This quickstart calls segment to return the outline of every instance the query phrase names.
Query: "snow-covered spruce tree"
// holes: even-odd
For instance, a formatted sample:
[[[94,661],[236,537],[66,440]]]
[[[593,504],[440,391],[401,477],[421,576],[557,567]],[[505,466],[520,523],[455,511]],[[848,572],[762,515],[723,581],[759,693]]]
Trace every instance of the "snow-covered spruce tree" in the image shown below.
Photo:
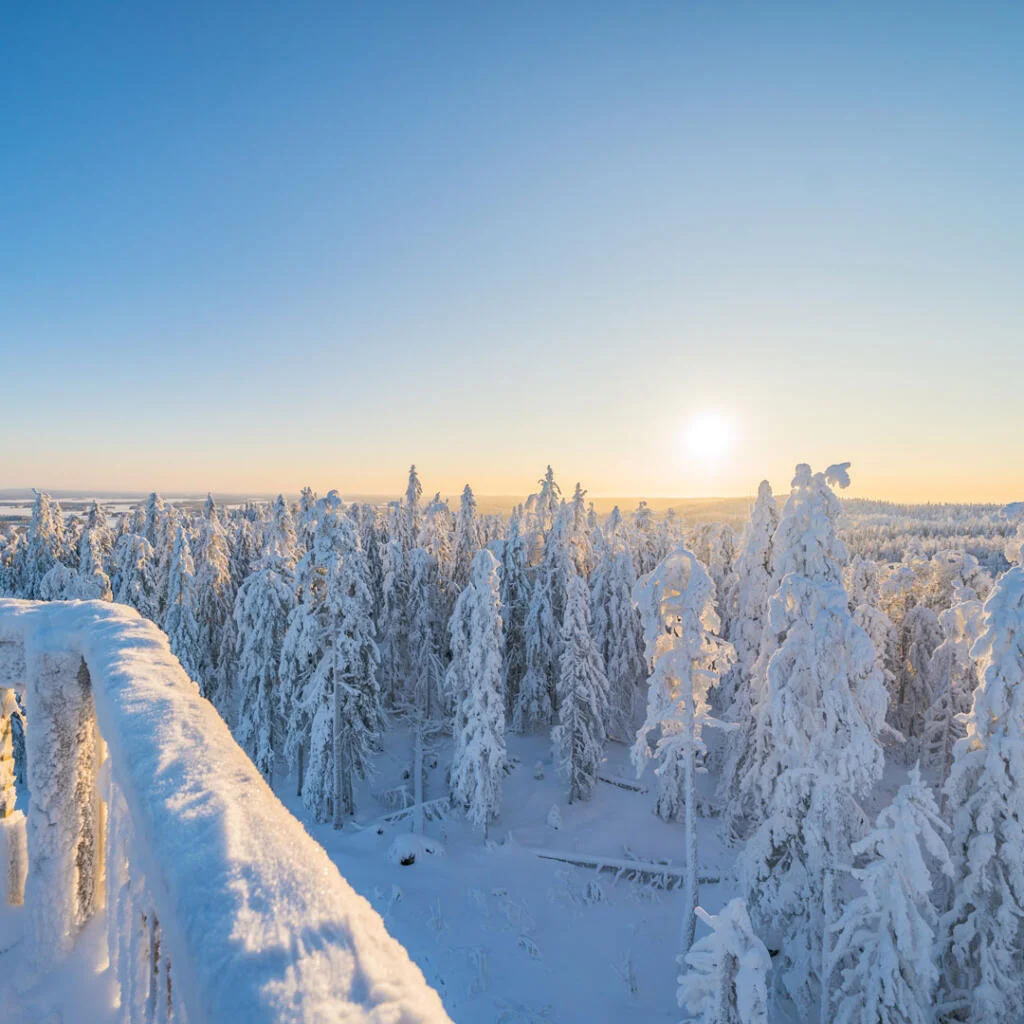
[[[767,480],[761,483],[739,546],[739,552],[735,560],[730,590],[731,616],[727,635],[736,652],[736,663],[724,677],[714,696],[714,703],[728,719],[740,727],[734,735],[737,741],[751,729],[751,677],[763,634],[769,599],[774,588],[772,584],[772,538],[779,522],[778,507]]]
[[[524,625],[525,637],[526,668],[516,697],[514,727],[519,732],[550,726],[557,710],[555,686],[559,671],[560,643],[560,625],[563,620],[567,587],[574,570],[572,553],[569,543],[573,521],[571,507],[563,501],[559,507],[551,527],[544,541],[541,562],[533,571],[533,582]]]
[[[521,733],[548,726],[553,716],[551,682],[556,676],[559,652],[558,626],[553,607],[550,575],[539,565],[534,572],[524,624],[525,644],[525,670],[515,697],[513,728]]]
[[[291,571],[268,555],[267,562],[248,577],[238,590],[233,611],[236,642],[234,661],[235,673],[234,695],[238,702],[236,732],[237,739],[264,776],[271,778],[278,750],[282,748],[282,724],[280,720],[278,687],[281,646],[294,599]]]
[[[636,581],[632,556],[621,537],[613,533],[601,549],[591,580],[592,631],[604,665],[609,688],[608,713],[606,728],[608,735],[624,743],[633,739],[641,689],[647,674],[641,621],[632,600],[632,591]]]
[[[768,663],[784,638],[768,627],[771,597],[765,611],[763,631],[756,659],[751,669],[748,697],[750,707],[733,708],[733,719],[740,727],[731,733],[719,790],[732,831],[746,837],[764,817],[764,794],[758,789],[767,776],[765,769],[770,755],[773,737],[767,714],[769,699],[767,687]],[[809,465],[799,464],[790,495],[771,542],[773,596],[786,573],[794,572],[826,584],[839,583],[848,555],[847,549],[837,535],[835,524],[840,512],[840,505],[823,474],[812,474]]]
[[[587,581],[594,567],[594,554],[591,538],[591,527],[585,502],[586,492],[577,481],[572,501],[568,504],[568,518],[566,543],[573,571]]]
[[[676,508],[669,508],[656,525],[655,538],[653,543],[655,564],[662,560],[684,540],[685,534],[685,525]]]
[[[161,522],[166,512],[166,506],[164,501],[158,493],[152,491],[148,496],[144,509],[142,528],[143,534],[155,550],[160,536]]]
[[[156,622],[159,612],[159,598],[154,577],[154,567],[155,555],[149,542],[144,536],[134,533],[128,533],[121,536],[115,544],[113,555],[112,589],[114,601],[134,607],[144,617]]]
[[[902,658],[899,670],[897,703],[891,710],[893,724],[909,742],[911,756],[920,754],[920,743],[927,711],[932,699],[932,685],[929,670],[934,652],[941,642],[943,634],[938,618],[932,609],[922,604],[911,609],[903,620],[900,647]]]
[[[561,636],[562,651],[559,662],[558,693],[558,724],[552,731],[554,758],[560,773],[569,786],[569,803],[588,799],[596,782],[606,736],[604,724],[608,715],[608,684],[598,650],[590,631],[589,595],[582,577],[573,574],[569,584]]]
[[[299,795],[303,795],[306,775],[306,758],[311,746],[312,719],[320,706],[327,708],[324,717],[330,720],[333,709],[328,664],[324,657],[331,641],[331,628],[326,603],[328,579],[339,575],[344,554],[339,524],[347,512],[338,493],[333,490],[305,511],[308,546],[295,567],[294,581],[295,600],[282,643],[279,671],[279,702],[284,731],[283,746],[290,768],[297,773]],[[313,804],[322,821],[330,815],[331,778],[329,769],[323,769],[324,778],[320,780],[321,798]]]
[[[905,564],[891,566],[880,581],[878,599],[879,605],[898,631],[901,627],[904,619],[909,612],[918,602],[919,579],[913,568]],[[898,651],[893,667],[897,674],[900,657]]]
[[[409,671],[408,629],[409,569],[406,551],[394,536],[401,528],[402,518],[399,514],[390,531],[391,538],[384,544],[382,552],[382,605],[378,619],[382,623],[380,652],[381,658],[381,684],[389,706],[393,706],[406,696]]]
[[[57,561],[43,577],[37,589],[38,600],[47,601],[60,601],[81,599],[85,596],[91,598],[95,596],[92,592],[85,595],[81,594],[81,580],[77,571]]]
[[[925,763],[937,771],[940,785],[944,785],[952,766],[954,745],[965,735],[964,719],[970,710],[974,690],[978,682],[977,666],[969,653],[983,629],[983,606],[971,589],[966,587],[957,591],[955,604],[940,615],[944,638],[933,654],[928,670],[932,688],[932,701],[925,717],[923,741],[923,758]]]
[[[14,597],[19,595],[19,564],[23,542],[23,535],[21,531],[0,532],[0,596]]]
[[[232,540],[229,546],[229,567],[235,594],[244,581],[260,564],[262,553],[260,545],[262,527],[257,520],[255,507],[251,505],[240,511],[236,511],[230,523]]]
[[[297,513],[295,517],[296,541],[300,559],[311,548],[316,529],[318,497],[311,487],[306,486],[301,490]],[[207,500],[212,502],[212,498]]]
[[[506,764],[504,704],[501,689],[502,628],[497,559],[485,548],[477,554],[472,564],[470,582],[459,597],[449,626],[452,658],[445,678],[456,709],[453,731],[455,743],[449,778],[453,799],[466,809],[468,818],[474,827],[486,834],[488,824],[499,812]]]
[[[538,481],[540,489],[536,495],[531,496],[534,500],[528,504],[531,512],[530,520],[531,538],[530,560],[532,564],[540,555],[545,538],[552,528],[562,502],[560,488],[554,477],[552,467],[548,464],[544,477]]]
[[[321,666],[326,642],[326,616],[324,608],[326,585],[326,570],[313,562],[314,557],[311,548],[298,563],[295,577],[303,581],[296,586],[297,602],[291,610],[282,643],[279,667],[279,706],[284,735],[283,751],[290,769],[296,773],[298,796],[303,795],[306,771],[306,759],[310,746],[312,717],[316,709],[313,701],[307,698],[307,691],[315,674]]]
[[[368,580],[373,600],[373,613],[378,639],[378,648],[382,647],[381,638],[383,607],[383,582],[384,576],[383,551],[386,540],[386,530],[384,518],[374,506],[363,503],[360,508],[360,515],[358,529],[360,545],[367,563]]]
[[[933,997],[939,974],[933,957],[937,916],[931,901],[932,877],[928,858],[947,876],[953,873],[943,835],[948,829],[941,819],[931,791],[923,782],[916,767],[889,806],[882,810],[871,833],[852,847],[853,855],[869,857],[866,866],[852,871],[864,891],[847,905],[836,927],[833,961],[842,978],[830,1024],[930,1024],[933,1020]]]
[[[502,668],[506,718],[510,723],[514,719],[521,682],[526,671],[526,621],[531,595],[530,583],[527,568],[527,548],[522,532],[522,507],[518,506],[510,515],[502,548],[501,569],[501,602],[505,644]]]
[[[1009,564],[1013,566],[1024,564],[1024,518],[1017,523],[1016,530],[1007,536],[1004,547],[1004,556]]]
[[[688,1011],[689,1019],[697,1024],[767,1024],[768,996],[766,979],[772,963],[769,952],[753,930],[744,900],[734,897],[719,914],[712,916],[698,906],[696,913],[711,929],[710,934],[693,943],[688,953],[677,958],[687,972],[679,976],[678,1004]]]
[[[444,672],[442,661],[443,601],[438,581],[437,561],[425,548],[416,547],[409,554],[410,577],[409,594],[409,650],[412,675],[412,691],[408,706],[413,738],[411,774],[413,782],[413,832],[422,833],[424,826],[424,803],[426,799],[426,758],[429,739],[441,727],[438,718],[444,706]]]
[[[168,593],[165,604],[164,627],[169,639],[171,649],[189,676],[199,684],[201,692],[204,687],[200,673],[203,657],[201,634],[198,617],[199,605],[199,595],[188,537],[184,527],[178,526],[168,575]]]
[[[708,693],[735,658],[732,646],[716,635],[720,623],[715,608],[714,584],[694,555],[681,545],[634,586],[634,600],[640,612],[646,642],[645,653],[651,669],[646,718],[637,735],[631,754],[639,776],[651,758],[659,761],[657,811],[666,821],[684,817],[686,844],[685,908],[683,917],[682,950],[688,949],[693,940],[697,900],[696,773],[706,750],[703,740],[703,727],[721,725],[709,714]],[[652,751],[650,739],[658,736]]]
[[[78,567],[79,587],[82,599],[112,600],[112,588],[110,578],[105,570],[105,565],[109,562],[111,542],[109,532],[105,527],[91,527],[86,524],[79,541]]]
[[[958,590],[966,587],[972,589],[982,600],[989,594],[993,583],[991,576],[979,563],[975,556],[963,550],[943,550],[935,553],[927,562],[927,573],[919,586],[921,601],[938,614],[950,607]]]
[[[772,592],[773,568],[773,537],[779,523],[778,506],[768,481],[760,482],[757,496],[751,508],[750,518],[743,532],[734,566],[736,581],[733,590],[734,607],[732,628],[729,635],[736,651],[738,669],[749,677],[758,653],[770,596]]]
[[[632,546],[635,563],[635,572],[638,578],[650,573],[658,563],[658,541],[653,512],[646,501],[641,500],[632,516],[631,525]]]
[[[726,523],[706,523],[696,526],[691,532],[689,547],[705,568],[715,585],[717,602],[716,606],[722,626],[723,636],[731,630],[734,578],[733,564],[736,557],[737,538],[733,527]]]
[[[588,541],[596,563],[599,551],[603,549],[604,545],[604,534],[593,501],[588,504],[587,513],[587,527]]]
[[[359,545],[358,524],[347,513],[337,492],[333,491],[317,502],[315,530],[311,547],[295,567],[299,602],[291,613],[281,652],[280,708],[286,724],[285,751],[292,767],[298,770],[302,800],[320,822],[333,818],[339,828],[343,815],[353,813],[353,778],[367,776],[370,756],[382,726],[383,717],[376,674],[378,659],[372,616],[372,596],[367,580],[367,564]]]
[[[430,720],[442,713],[443,706],[444,673],[442,650],[442,634],[445,626],[443,604],[439,583],[437,561],[425,548],[416,547],[409,554],[410,581],[408,602],[409,646],[413,704],[422,714],[424,720]]]
[[[347,517],[338,525],[343,554],[340,574],[328,578],[326,603],[329,620],[333,625],[330,656],[333,679],[334,827],[340,828],[345,814],[354,814],[353,782],[355,778],[366,778],[371,770],[370,758],[384,725],[384,717],[377,675],[379,657],[372,614],[372,597],[367,581],[366,561],[359,547],[355,525]],[[317,751],[316,736],[317,722],[314,717],[313,753]],[[316,765],[311,757],[310,772]]]
[[[846,552],[834,529],[839,507],[828,480],[847,484],[846,463],[816,475],[805,465],[798,466],[791,493],[774,539],[775,572],[785,573],[770,602],[765,638],[755,671],[754,744],[738,798],[748,797],[739,815],[754,814],[757,825],[740,858],[740,876],[758,931],[782,951],[783,985],[805,1020],[817,1001],[823,1022],[829,1020],[830,998],[826,981],[830,959],[827,937],[835,918],[835,872],[850,862],[850,845],[861,837],[865,823],[859,803],[880,777],[884,758],[878,738],[884,726],[886,695],[870,639],[853,621],[841,581]]]
[[[890,709],[898,703],[897,670],[899,659],[898,632],[886,613],[880,607],[880,576],[878,563],[857,555],[847,566],[844,575],[849,604],[854,621],[868,634],[876,653],[878,667],[882,673],[885,687],[890,699]]]
[[[83,518],[73,514],[65,517],[62,514],[63,526],[61,540],[62,542],[58,554],[58,560],[69,568],[78,569],[79,548],[85,527]]]
[[[39,599],[42,579],[59,560],[64,543],[64,530],[63,517],[59,503],[55,503],[48,494],[36,490],[32,513],[26,533],[25,543],[20,549],[20,563],[18,567],[18,586],[19,596],[29,599]]]
[[[100,565],[105,566],[109,559],[115,539],[111,529],[109,512],[94,499],[87,514],[84,531],[91,531],[91,536],[89,542]]]
[[[437,492],[423,510],[420,522],[417,545],[425,549],[436,564],[437,583],[442,602],[443,616],[446,622],[449,618],[460,589],[455,582],[455,551],[454,546],[455,520],[447,503]],[[446,638],[441,647],[447,652]],[[469,565],[471,560],[467,564],[467,578]]]
[[[278,495],[273,504],[270,517],[265,523],[261,556],[264,561],[269,561],[288,573],[294,569],[297,559],[297,544],[294,524],[290,509],[283,495]]]
[[[466,484],[460,498],[460,504],[455,524],[453,560],[453,576],[456,592],[460,592],[468,583],[471,563],[481,545],[477,517],[477,504],[470,485]]]
[[[224,636],[231,616],[235,594],[230,572],[230,554],[226,534],[212,496],[208,496],[200,522],[194,553],[196,591],[198,595],[197,619],[199,626],[199,663],[196,667],[202,693],[224,713],[222,699],[230,692],[229,659],[224,658]]]
[[[837,535],[836,524],[841,509],[832,487],[849,487],[849,462],[831,466],[823,473],[814,474],[808,465],[800,464],[796,468],[791,491],[773,541],[774,563],[774,578],[780,581],[791,571],[826,583],[841,584],[843,567],[849,559],[847,548]]]
[[[405,498],[396,521],[392,536],[400,545],[403,552],[407,552],[417,545],[421,526],[421,502],[423,490],[415,465],[410,465]]]
[[[955,745],[953,767],[945,789],[953,812],[951,851],[954,863],[953,902],[942,921],[944,944],[941,1003],[950,1010],[943,1019],[1009,1024],[1019,1021],[1024,997],[1024,795],[1024,567],[1011,568],[996,583],[984,607],[984,631],[971,652],[978,664],[979,680],[966,726],[966,736]]]
[[[154,554],[152,569],[154,585],[158,600],[158,623],[163,627],[169,584],[169,574],[174,548],[174,543],[181,512],[172,505],[167,505],[158,495],[152,494],[147,505],[146,534],[147,540],[151,538]]]

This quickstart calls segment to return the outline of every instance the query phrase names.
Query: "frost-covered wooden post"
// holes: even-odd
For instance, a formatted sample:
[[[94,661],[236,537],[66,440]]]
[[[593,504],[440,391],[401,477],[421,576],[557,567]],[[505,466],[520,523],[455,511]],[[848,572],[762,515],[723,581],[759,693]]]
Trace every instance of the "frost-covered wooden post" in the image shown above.
[[[13,752],[12,715],[17,711],[14,690],[0,687],[0,902],[12,905],[23,904],[25,878],[27,867],[26,838],[26,820],[23,812],[16,808],[15,767]]]
[[[40,951],[53,958],[66,954],[101,899],[102,810],[95,781],[100,751],[88,671],[80,655],[29,648],[26,652],[26,699],[31,728],[25,731],[28,787],[31,794],[27,829],[29,869],[25,894],[32,936]]]

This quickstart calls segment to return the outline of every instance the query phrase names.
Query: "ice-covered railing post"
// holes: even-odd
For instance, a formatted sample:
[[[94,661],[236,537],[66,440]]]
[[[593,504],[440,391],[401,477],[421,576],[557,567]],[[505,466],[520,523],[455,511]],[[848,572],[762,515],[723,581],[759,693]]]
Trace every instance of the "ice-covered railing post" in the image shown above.
[[[16,807],[15,770],[13,743],[12,717],[16,712],[15,692],[12,688],[0,687],[0,903],[17,906],[23,903],[25,876],[27,868],[25,815]]]
[[[165,635],[131,609],[102,602],[29,602],[0,599],[0,831],[10,879],[24,869],[25,857],[10,857],[15,820],[10,724],[16,688],[25,694],[29,813],[19,835],[27,835],[26,934],[19,948],[29,970],[43,975],[67,955],[90,920],[98,917],[102,948],[125,1022],[309,1024],[331,1021],[430,1024],[449,1021],[437,996],[367,902],[349,887],[325,853],[281,804],[172,654]],[[21,886],[8,887],[7,900],[15,903]]]
[[[97,791],[96,778],[101,754],[88,672],[81,654],[51,649],[36,644],[26,651],[25,670],[26,705],[33,726],[26,731],[27,784],[31,795],[28,817],[28,874],[24,893],[34,940],[41,955],[60,959],[68,952],[81,929],[91,918],[96,907],[102,859],[102,809]],[[60,638],[46,636],[50,644]]]

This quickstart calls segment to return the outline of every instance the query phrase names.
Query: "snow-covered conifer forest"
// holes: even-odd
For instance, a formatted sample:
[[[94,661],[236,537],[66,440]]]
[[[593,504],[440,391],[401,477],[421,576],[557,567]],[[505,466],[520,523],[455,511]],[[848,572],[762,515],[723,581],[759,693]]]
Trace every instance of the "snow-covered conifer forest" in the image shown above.
[[[582,485],[566,486],[548,466],[534,494],[505,514],[483,513],[469,485],[455,500],[427,496],[413,466],[401,500],[375,505],[345,500],[337,491],[227,506],[166,503],[157,493],[128,511],[93,508],[69,516],[45,493],[36,493],[30,518],[0,525],[0,595],[47,601],[92,600],[126,603],[166,631],[172,650],[279,797],[378,912],[458,1022],[697,1021],[707,1024],[1019,1024],[1024,1018],[1024,526],[1021,508],[841,501],[850,466],[798,467],[785,494],[761,483],[744,516],[693,519],[640,506],[599,515]],[[23,766],[33,724],[16,705],[9,729],[19,803],[31,802]],[[88,1024],[117,1019],[99,997],[79,1003]]]

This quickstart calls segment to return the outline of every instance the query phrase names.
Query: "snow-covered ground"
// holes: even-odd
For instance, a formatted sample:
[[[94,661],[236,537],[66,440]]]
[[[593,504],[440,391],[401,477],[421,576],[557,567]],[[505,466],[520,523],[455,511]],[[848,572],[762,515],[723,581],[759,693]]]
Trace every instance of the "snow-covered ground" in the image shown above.
[[[377,822],[390,811],[372,795],[400,785],[409,761],[409,737],[401,731],[388,734],[388,748],[378,762],[379,774],[358,795],[358,828],[350,824],[340,831],[312,823],[294,794],[294,780],[280,783],[276,791],[337,864],[344,877],[380,911],[390,933],[400,941],[442,997],[449,1015],[461,1024],[493,1024],[497,1022],[666,1022],[680,1019],[675,997],[682,899],[677,891],[665,891],[607,873],[537,857],[544,850],[620,859],[683,861],[682,826],[663,823],[653,812],[653,795],[601,782],[589,802],[568,805],[565,787],[553,769],[550,744],[541,737],[507,736],[513,769],[505,782],[501,816],[485,842],[456,811],[444,822],[427,822],[426,834],[443,842],[444,855],[422,855],[405,867],[387,856],[395,838],[411,831],[409,819],[390,825]],[[733,852],[722,849],[716,820],[701,823],[701,872],[728,874]],[[625,746],[608,743],[602,775],[637,785]],[[732,893],[728,876],[722,885],[702,885],[701,902],[717,912]],[[441,742],[428,796],[443,796],[448,744]],[[549,824],[552,807],[558,808],[559,829]],[[536,762],[542,763],[544,778],[535,778]]]

